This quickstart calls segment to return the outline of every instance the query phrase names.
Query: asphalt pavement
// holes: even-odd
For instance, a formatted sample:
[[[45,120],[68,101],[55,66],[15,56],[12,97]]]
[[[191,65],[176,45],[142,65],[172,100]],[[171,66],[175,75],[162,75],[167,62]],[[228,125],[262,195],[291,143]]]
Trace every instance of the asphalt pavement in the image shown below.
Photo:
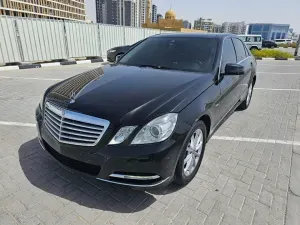
[[[61,166],[39,147],[35,126],[35,110],[45,89],[58,81],[99,66],[101,63],[0,72],[0,224],[95,224],[99,225],[156,224],[189,225],[196,224],[231,225],[236,224],[295,225],[300,223],[300,173],[300,111],[300,61],[270,61],[258,61],[258,74],[251,105],[246,111],[235,112],[220,128],[208,143],[203,162],[194,180],[183,189],[173,185],[166,189],[146,192],[100,182],[70,169]]]

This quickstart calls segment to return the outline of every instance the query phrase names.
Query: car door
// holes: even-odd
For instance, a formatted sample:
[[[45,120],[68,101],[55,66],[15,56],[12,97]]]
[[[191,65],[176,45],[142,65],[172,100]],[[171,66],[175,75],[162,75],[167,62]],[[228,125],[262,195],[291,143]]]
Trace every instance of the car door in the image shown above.
[[[237,96],[237,100],[243,100],[247,94],[248,86],[252,71],[254,65],[253,64],[252,58],[249,53],[245,47],[244,43],[239,39],[237,38],[232,38],[236,53],[237,59],[237,63],[243,66],[245,74],[236,76],[238,80],[237,85],[237,92],[236,90]]]
[[[220,71],[219,84],[221,95],[221,96],[218,102],[219,112],[218,110],[220,120],[227,115],[227,114],[234,106],[238,100],[238,95],[239,95],[238,91],[237,86],[239,82],[239,75],[234,75],[226,74],[225,76],[225,70],[226,64],[233,63],[237,63],[237,58],[234,46],[231,37],[226,37],[223,42],[221,67]]]

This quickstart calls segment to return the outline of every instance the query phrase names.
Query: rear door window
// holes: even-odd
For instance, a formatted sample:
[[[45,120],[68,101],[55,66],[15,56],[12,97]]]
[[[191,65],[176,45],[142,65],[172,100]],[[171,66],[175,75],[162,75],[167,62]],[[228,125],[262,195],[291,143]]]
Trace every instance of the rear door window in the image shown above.
[[[221,72],[223,73],[225,72],[225,68],[226,64],[231,63],[236,63],[237,61],[236,55],[233,43],[231,39],[232,38],[226,38],[224,41],[223,45],[222,58],[222,65]]]
[[[243,60],[247,57],[249,57],[246,54],[245,50],[244,45],[241,40],[240,40],[236,38],[231,39],[233,40],[233,42],[235,49],[237,57],[237,62],[239,62]]]

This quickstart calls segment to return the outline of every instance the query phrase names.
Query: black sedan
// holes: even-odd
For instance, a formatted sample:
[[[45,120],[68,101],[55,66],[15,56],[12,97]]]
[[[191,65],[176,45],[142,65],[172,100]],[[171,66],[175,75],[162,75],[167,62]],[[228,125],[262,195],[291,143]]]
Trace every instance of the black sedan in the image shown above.
[[[236,108],[243,110],[247,109],[250,103],[253,89],[256,79],[256,62],[248,49],[237,36],[225,34],[165,34],[147,38],[127,52],[116,64],[108,65],[77,75],[48,88],[36,110],[36,116],[39,139],[43,148],[64,165],[86,173],[99,180],[138,188],[161,187],[173,181],[184,186],[191,181],[199,169],[205,150],[206,143],[217,129]]]
[[[115,62],[118,56],[122,56],[124,54],[136,45],[143,41],[144,40],[141,40],[131,45],[121,46],[116,47],[112,48],[107,51],[107,61],[110,62]]]
[[[115,62],[117,57],[117,56],[125,54],[132,46],[131,45],[127,45],[125,46],[121,46],[115,47],[111,49],[110,48],[107,52],[107,61],[111,62]]]
[[[276,43],[272,41],[264,40],[262,42],[262,47],[265,48],[277,48],[278,47]]]

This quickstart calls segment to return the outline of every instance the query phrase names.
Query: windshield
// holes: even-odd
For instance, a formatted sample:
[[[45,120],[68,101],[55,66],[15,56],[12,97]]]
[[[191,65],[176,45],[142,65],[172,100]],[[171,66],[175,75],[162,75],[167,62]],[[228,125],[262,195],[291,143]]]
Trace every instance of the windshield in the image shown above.
[[[148,38],[125,55],[121,59],[118,63],[126,65],[144,67],[150,67],[160,69],[168,69],[195,72],[211,72],[213,69],[217,50],[218,42],[216,38],[192,37],[155,37],[153,38]]]

